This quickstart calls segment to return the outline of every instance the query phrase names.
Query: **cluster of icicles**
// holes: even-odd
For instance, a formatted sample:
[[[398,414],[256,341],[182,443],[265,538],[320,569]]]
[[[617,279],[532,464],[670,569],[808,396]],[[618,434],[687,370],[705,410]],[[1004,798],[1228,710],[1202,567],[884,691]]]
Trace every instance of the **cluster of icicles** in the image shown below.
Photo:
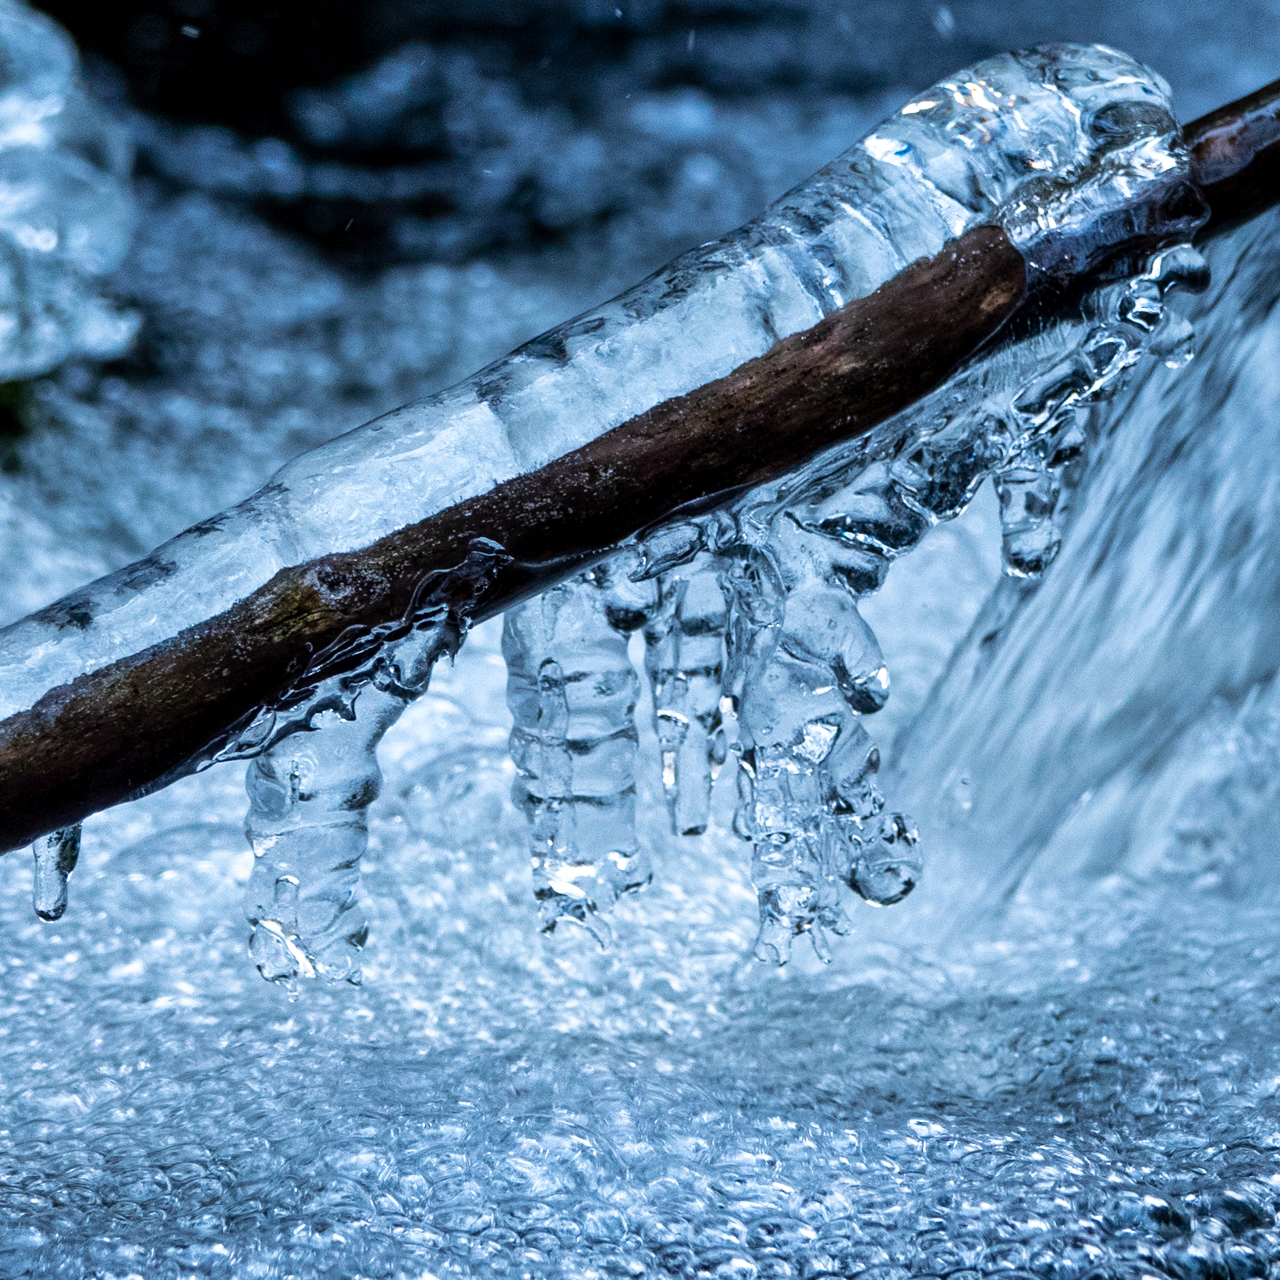
[[[999,497],[1006,573],[1037,579],[1057,554],[1070,496],[1088,461],[1090,406],[1109,396],[1145,351],[1177,366],[1191,356],[1192,329],[1163,302],[1172,287],[1203,285],[1207,268],[1186,244],[1155,256],[1140,274],[1092,294],[1076,317],[1018,342],[961,375],[885,431],[706,516],[666,527],[507,613],[503,632],[516,780],[513,798],[527,817],[533,886],[545,932],[571,921],[607,941],[607,914],[621,896],[647,886],[652,874],[635,829],[638,677],[628,653],[630,635],[642,632],[663,785],[674,833],[693,838],[707,829],[713,785],[726,763],[736,761],[738,800],[734,830],[750,847],[760,913],[756,957],[783,965],[797,936],[805,933],[825,960],[829,935],[848,932],[851,901],[890,905],[910,894],[922,871],[917,833],[911,818],[888,807],[875,782],[881,756],[862,720],[885,705],[891,682],[876,638],[857,610],[859,598],[880,588],[894,559],[915,547],[932,526],[958,516],[989,477]],[[252,955],[265,977],[286,981],[299,974],[358,981],[358,953],[366,931],[356,892],[367,805],[378,792],[377,741],[426,682],[433,662],[459,645],[466,624],[442,606],[436,626],[417,631],[372,657],[357,713],[336,697],[321,733],[290,733],[250,761],[248,833],[257,857],[248,895]],[[482,576],[489,551],[476,547],[474,573]]]
[[[1113,393],[1144,351],[1177,366],[1190,356],[1191,327],[1164,304],[1172,288],[1203,286],[1207,268],[1190,243],[1179,243],[1104,284],[1051,322],[1013,333],[899,418],[710,513],[664,525],[507,614],[504,633],[517,801],[527,816],[535,892],[546,931],[570,920],[605,940],[609,908],[651,879],[635,830],[638,677],[628,658],[629,636],[643,632],[663,781],[675,832],[693,836],[707,827],[712,785],[727,760],[736,760],[739,799],[734,830],[750,847],[761,922],[756,955],[783,964],[797,935],[807,934],[824,957],[829,933],[844,933],[852,895],[883,906],[906,897],[920,877],[919,841],[910,818],[889,808],[875,784],[880,757],[862,721],[885,704],[890,682],[877,640],[859,614],[858,599],[880,587],[893,560],[916,546],[934,524],[957,517],[988,477],[999,495],[1006,572],[1035,579],[1057,554],[1068,500],[1088,457],[1091,406]],[[1113,50],[1056,46],[987,62],[939,86],[860,143],[853,169],[867,189],[859,225],[885,262],[913,260],[983,216],[999,220],[1031,263],[1089,251],[1091,229],[1115,208],[1186,174],[1164,83]],[[214,758],[249,759],[247,832],[256,856],[248,891],[252,957],[267,979],[288,982],[302,975],[357,983],[366,928],[356,892],[370,804],[378,792],[377,742],[410,702],[426,689],[433,664],[463,643],[468,580],[477,598],[502,548],[477,540],[465,564],[423,580],[411,611],[330,654]],[[68,830],[37,843],[36,909],[45,919],[60,916],[79,834]],[[834,165],[811,183],[809,221],[842,171]],[[1077,154],[1084,159],[1061,180],[1028,176]],[[894,268],[868,269],[868,290]]]
[[[1083,472],[1089,444],[1087,412],[1148,347],[1176,366],[1190,356],[1190,329],[1164,309],[1163,293],[1205,271],[1197,253],[1184,247],[1158,257],[1142,275],[1095,296],[1082,323],[1055,334],[1059,357],[1018,387],[1000,413],[974,382],[1003,383],[990,367],[916,410],[889,458],[839,457],[753,494],[728,512],[663,532],[507,614],[503,635],[518,799],[528,818],[535,885],[545,930],[568,918],[600,933],[600,915],[622,895],[648,884],[651,874],[634,832],[637,678],[628,656],[627,636],[642,630],[666,800],[675,835],[699,835],[707,828],[712,786],[729,756],[736,757],[739,798],[733,830],[752,846],[752,874],[759,900],[758,958],[785,964],[794,936],[808,934],[820,958],[828,958],[827,933],[847,933],[849,891],[873,905],[892,905],[910,893],[922,871],[917,833],[909,816],[889,810],[875,782],[881,755],[862,722],[886,703],[891,683],[875,636],[858,612],[858,598],[879,588],[893,560],[916,546],[932,526],[959,515],[989,476],[999,497],[1006,574],[1038,579],[1057,553],[1069,495]]]
[[[959,515],[988,477],[1000,498],[1005,573],[1036,579],[1057,553],[1070,498],[1088,459],[1090,406],[1107,397],[1145,351],[1175,366],[1191,357],[1191,327],[1163,304],[1170,288],[1203,284],[1206,268],[1193,248],[1180,246],[1154,257],[1141,274],[1091,295],[1077,317],[1005,349],[922,402],[890,432],[830,456],[711,515],[671,525],[507,613],[504,628],[516,801],[527,816],[533,883],[545,932],[572,921],[606,942],[608,912],[621,896],[647,886],[652,873],[635,834],[638,677],[628,653],[630,635],[642,631],[664,789],[674,832],[695,837],[707,828],[712,787],[727,761],[736,760],[739,799],[733,829],[750,847],[761,922],[756,957],[785,964],[795,937],[807,933],[820,957],[828,957],[827,933],[847,933],[852,895],[877,905],[895,904],[911,892],[922,871],[917,833],[909,816],[888,809],[875,781],[881,755],[862,722],[888,700],[890,681],[877,640],[858,612],[858,599],[880,587],[894,559],[916,546],[932,526]],[[282,723],[249,763],[247,832],[256,856],[248,893],[252,956],[265,978],[286,983],[300,976],[358,983],[366,928],[357,893],[369,806],[379,790],[377,743],[412,699],[425,691],[434,661],[458,650],[466,622],[441,606],[434,625],[378,637],[360,679],[325,679],[299,692],[299,717]],[[35,907],[43,920],[61,917],[80,842],[78,827],[48,836],[36,844]],[[475,548],[477,576],[492,553]]]

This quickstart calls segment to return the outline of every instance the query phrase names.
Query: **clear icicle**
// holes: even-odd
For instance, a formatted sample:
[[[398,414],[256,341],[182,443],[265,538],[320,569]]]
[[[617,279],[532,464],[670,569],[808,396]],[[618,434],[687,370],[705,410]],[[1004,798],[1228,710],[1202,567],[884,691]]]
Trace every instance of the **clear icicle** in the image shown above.
[[[376,754],[378,743],[409,701],[425,690],[434,661],[457,646],[459,635],[447,616],[380,650],[373,678],[352,683],[337,693],[330,689],[306,714],[307,729],[289,733],[251,760],[245,781],[250,800],[245,830],[256,857],[247,892],[246,910],[251,926],[249,953],[266,980],[288,983],[299,977],[317,977],[333,982],[361,983],[359,956],[368,931],[358,897],[359,865],[367,844],[367,808],[379,793],[381,777]]]
[[[653,582],[634,582],[627,576],[635,557],[619,556],[506,613],[502,647],[508,670],[508,702],[514,717],[510,751],[519,773],[512,794],[528,818],[535,891],[544,931],[551,932],[565,919],[584,926],[603,944],[610,933],[603,917],[620,895],[647,885],[651,874],[635,834],[635,778],[637,677],[628,655],[627,637],[649,620],[657,604],[657,587]]]
[[[661,577],[659,609],[645,628],[646,666],[653,692],[654,724],[661,755],[662,783],[675,835],[702,834],[709,821],[711,789],[725,761],[728,747],[721,709],[727,607],[716,558],[702,553],[688,567]]]
[[[726,579],[731,587],[730,662],[726,683],[736,704],[741,758],[737,830],[753,843],[753,877],[761,903],[757,957],[785,964],[793,937],[808,932],[821,958],[828,958],[824,931],[845,932],[840,885],[850,884],[863,848],[864,830],[875,831],[884,803],[873,781],[880,759],[859,718],[881,707],[888,696],[888,677],[876,639],[858,613],[856,598],[845,576],[861,548],[808,530],[789,510],[780,514],[763,545],[741,548]],[[893,818],[906,831],[910,820]]]
[[[68,900],[68,879],[79,859],[82,827],[78,824],[54,832],[39,839],[33,845],[34,862],[33,905],[36,915],[44,922],[58,921],[65,913]]]

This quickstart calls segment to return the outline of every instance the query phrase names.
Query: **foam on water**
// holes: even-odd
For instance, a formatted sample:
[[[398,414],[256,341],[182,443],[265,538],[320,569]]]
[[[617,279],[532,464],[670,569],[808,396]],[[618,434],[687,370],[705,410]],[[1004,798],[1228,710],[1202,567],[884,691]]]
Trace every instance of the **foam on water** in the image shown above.
[[[238,829],[239,771],[222,769],[88,823],[74,911],[55,927],[32,922],[20,890],[30,871],[10,858],[5,992],[4,1223],[0,1244],[6,1274],[125,1276],[717,1275],[1002,1274],[1260,1274],[1280,1250],[1274,1212],[1280,1159],[1271,1006],[1280,960],[1265,914],[1206,894],[1097,912],[1035,914],[947,953],[871,939],[846,944],[826,971],[799,957],[786,976],[748,960],[756,909],[722,795],[710,833],[692,845],[667,838],[658,768],[641,777],[642,827],[658,872],[652,892],[618,910],[611,953],[574,934],[538,935],[518,817],[508,809],[502,664],[489,626],[385,740],[385,794],[373,810],[367,875],[374,926],[362,991],[309,987],[291,1005],[246,966],[239,901],[249,861]],[[463,736],[465,751],[439,749],[446,732]]]

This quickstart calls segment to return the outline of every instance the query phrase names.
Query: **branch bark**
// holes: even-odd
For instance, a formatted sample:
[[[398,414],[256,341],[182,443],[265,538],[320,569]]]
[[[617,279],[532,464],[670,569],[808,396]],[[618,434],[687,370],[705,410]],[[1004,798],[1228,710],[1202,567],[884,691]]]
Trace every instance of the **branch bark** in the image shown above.
[[[476,537],[499,543],[513,559],[489,580],[472,616],[491,616],[688,503],[705,502],[783,474],[827,446],[863,434],[935,389],[1028,304],[1026,261],[999,226],[978,226],[950,243],[936,257],[914,263],[880,288],[685,395],[667,399],[572,451],[358,549],[291,565],[226,609],[157,643],[53,685],[28,707],[0,722],[0,850],[12,849],[151,786],[288,685],[310,659],[351,626],[372,626],[403,614],[424,574],[459,565]],[[1280,81],[1187,127],[1194,176],[1214,211],[1206,234],[1215,234],[1280,199]],[[43,615],[60,626],[81,626],[73,607],[64,602]],[[155,556],[135,567],[134,576],[166,572]]]

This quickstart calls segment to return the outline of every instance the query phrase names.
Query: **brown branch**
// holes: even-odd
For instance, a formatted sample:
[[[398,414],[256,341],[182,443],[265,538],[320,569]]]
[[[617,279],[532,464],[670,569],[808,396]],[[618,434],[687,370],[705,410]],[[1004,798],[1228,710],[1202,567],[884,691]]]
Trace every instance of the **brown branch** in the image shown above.
[[[289,568],[231,608],[167,640],[48,690],[33,707],[0,723],[0,849],[11,849],[113,804],[165,777],[258,705],[274,698],[315,654],[352,625],[375,625],[403,613],[424,573],[458,565],[477,536],[499,542],[515,559],[489,585],[476,616],[491,615],[679,508],[782,475],[824,447],[861,435],[936,388],[1015,314],[1026,300],[1026,263],[1001,229],[982,225],[806,331],[785,339],[727,376],[657,406],[573,452],[360,549]],[[1276,202],[1279,82],[1188,127],[1194,173],[1214,208],[1209,235]]]
[[[134,654],[48,692],[31,710],[0,723],[0,844],[11,849],[128,797],[192,755],[257,704],[272,698],[307,659],[352,625],[380,623],[403,613],[423,573],[460,564],[476,536],[499,542],[516,560],[492,583],[480,613],[498,613],[532,587],[527,562],[559,561],[567,572],[678,506],[783,474],[823,446],[863,433],[937,386],[1011,315],[1023,297],[1025,261],[999,229],[980,226],[934,259],[915,264],[868,297],[854,302],[723,378],[662,404],[555,461],[356,551],[286,569],[232,609],[174,637],[172,642]]]
[[[1211,216],[1200,237],[1213,237],[1266,210],[1280,200],[1280,79],[1247,96],[1209,113],[1186,126],[1182,132],[1190,154],[1192,176],[1210,205]]]

